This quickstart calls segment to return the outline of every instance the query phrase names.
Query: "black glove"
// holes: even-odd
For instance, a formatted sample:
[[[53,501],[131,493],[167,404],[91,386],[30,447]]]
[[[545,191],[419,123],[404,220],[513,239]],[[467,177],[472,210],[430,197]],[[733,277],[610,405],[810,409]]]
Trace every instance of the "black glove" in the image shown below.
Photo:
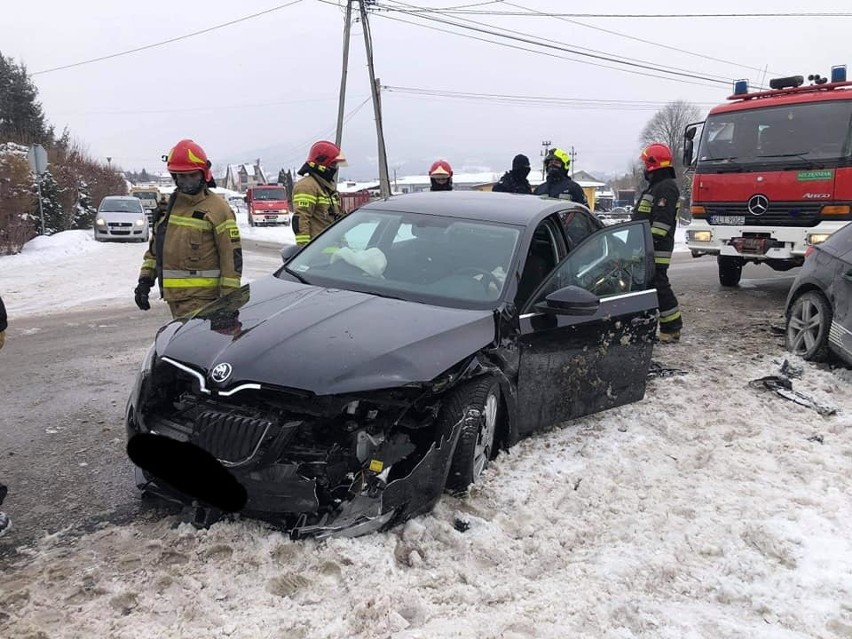
[[[138,280],[138,285],[134,290],[135,298],[135,302],[139,309],[146,311],[150,309],[149,297],[149,293],[154,283],[152,279],[143,277]]]

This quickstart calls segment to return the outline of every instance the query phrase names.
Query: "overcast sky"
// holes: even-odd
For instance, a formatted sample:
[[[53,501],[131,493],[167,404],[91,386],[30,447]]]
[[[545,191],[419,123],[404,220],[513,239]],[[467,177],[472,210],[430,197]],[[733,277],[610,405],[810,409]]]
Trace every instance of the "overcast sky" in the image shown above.
[[[577,149],[576,168],[602,173],[624,170],[638,151],[638,135],[658,104],[680,99],[696,102],[704,111],[730,94],[730,79],[746,77],[757,83],[766,75],[829,73],[831,65],[848,63],[851,17],[701,18],[562,18],[426,13],[431,18],[474,21],[477,28],[510,29],[538,42],[630,59],[639,64],[673,67],[706,78],[653,77],[577,62],[578,56],[457,28],[385,10],[371,17],[377,74],[385,85],[440,91],[595,100],[631,101],[606,104],[507,104],[505,99],[458,99],[385,91],[382,96],[389,164],[401,174],[423,173],[438,156],[448,159],[456,170],[505,169],[514,154],[523,152],[538,162],[542,141]],[[48,118],[60,131],[66,125],[93,155],[129,169],[162,170],[159,158],[181,137],[195,138],[217,164],[261,158],[267,169],[299,166],[314,139],[334,136],[342,50],[343,11],[334,0],[306,0],[217,30],[131,54],[56,71],[38,72],[167,40],[286,4],[289,0],[261,0],[186,2],[147,0],[143,2],[31,0],[3,3],[0,52],[28,66]],[[844,3],[815,0],[804,5],[799,1],[718,0],[713,3],[645,3],[620,1],[508,0],[492,3],[469,0],[404,0],[410,5],[433,8],[479,5],[473,11],[605,13],[739,13],[843,11]],[[375,130],[369,102],[369,88],[361,24],[353,27],[346,112],[355,111],[344,130],[343,146],[351,164],[341,175],[366,179],[377,175]],[[471,39],[488,38],[538,51],[534,53]],[[637,38],[698,54],[702,57],[641,42]],[[581,58],[598,65],[625,68],[600,59]],[[401,6],[398,0],[378,0],[378,6]],[[664,74],[634,67],[633,72]]]

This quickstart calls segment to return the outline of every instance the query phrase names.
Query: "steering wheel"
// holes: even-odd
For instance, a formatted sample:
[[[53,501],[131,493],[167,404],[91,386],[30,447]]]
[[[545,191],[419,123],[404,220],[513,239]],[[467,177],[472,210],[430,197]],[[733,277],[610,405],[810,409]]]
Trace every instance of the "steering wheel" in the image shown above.
[[[470,274],[474,277],[481,274],[483,276],[481,281],[486,292],[490,292],[489,287],[491,283],[494,283],[497,291],[501,290],[503,283],[490,271],[474,266],[469,266],[456,271],[457,275]]]
[[[610,269],[595,279],[589,288],[589,291],[597,295],[627,292],[631,290],[632,278],[632,274],[630,270],[619,261],[615,261]]]

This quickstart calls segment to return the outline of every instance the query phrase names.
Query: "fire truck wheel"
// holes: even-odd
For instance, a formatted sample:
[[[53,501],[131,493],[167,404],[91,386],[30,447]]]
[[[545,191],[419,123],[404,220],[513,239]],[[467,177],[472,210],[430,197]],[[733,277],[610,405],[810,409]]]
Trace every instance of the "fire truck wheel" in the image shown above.
[[[727,287],[737,287],[741,278],[743,262],[739,257],[723,256],[717,256],[719,279],[721,285]]]

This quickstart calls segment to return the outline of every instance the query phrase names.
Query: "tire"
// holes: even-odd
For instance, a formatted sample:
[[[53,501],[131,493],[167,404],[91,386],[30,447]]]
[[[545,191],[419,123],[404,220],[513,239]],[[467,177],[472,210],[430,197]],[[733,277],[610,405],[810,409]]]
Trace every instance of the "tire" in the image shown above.
[[[828,337],[832,319],[832,310],[828,301],[820,292],[812,290],[807,292],[796,298],[792,304],[788,315],[785,335],[786,346],[788,350],[808,361],[821,362],[826,361],[829,356]]]
[[[490,461],[497,453],[498,430],[501,419],[501,403],[499,382],[495,377],[487,376],[472,381],[460,387],[448,398],[441,412],[439,427],[449,430],[473,410],[482,415],[482,419],[471,419],[462,425],[451,462],[445,486],[446,490],[452,493],[462,492],[478,480]]]
[[[721,285],[727,287],[737,287],[740,281],[742,272],[743,263],[740,258],[728,256],[717,256],[719,280]]]

